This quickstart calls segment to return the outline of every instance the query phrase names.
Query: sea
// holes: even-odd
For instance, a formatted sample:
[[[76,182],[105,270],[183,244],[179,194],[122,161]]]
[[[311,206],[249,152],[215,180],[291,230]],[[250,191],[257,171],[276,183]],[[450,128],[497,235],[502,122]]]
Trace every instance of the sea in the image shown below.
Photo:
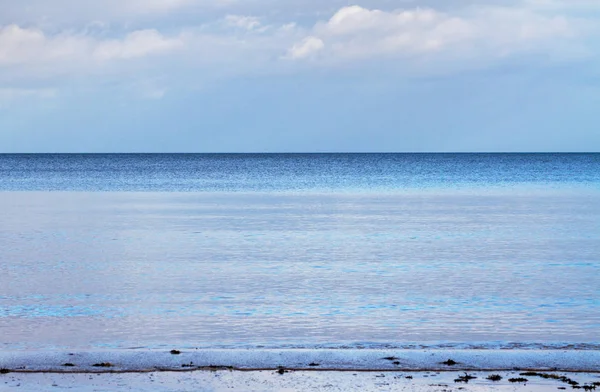
[[[173,348],[238,349],[356,349],[369,348],[600,349],[600,154],[25,154],[0,155],[0,350],[135,350]]]

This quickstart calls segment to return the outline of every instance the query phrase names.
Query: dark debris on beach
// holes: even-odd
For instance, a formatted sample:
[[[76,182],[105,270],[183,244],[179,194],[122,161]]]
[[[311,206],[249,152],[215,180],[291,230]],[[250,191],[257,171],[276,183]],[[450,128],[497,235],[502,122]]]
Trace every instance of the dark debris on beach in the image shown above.
[[[226,370],[233,371],[235,368],[232,366],[231,366],[211,365],[213,364],[210,365],[205,367],[198,367],[198,369],[207,370],[214,372],[222,370]],[[194,365],[190,366],[193,367],[193,366]]]
[[[441,364],[449,366],[453,366],[459,364],[459,363],[451,359],[447,359],[449,360],[439,363]]]
[[[114,365],[109,362],[104,362],[100,363],[97,363],[91,366],[96,367],[106,367],[104,368],[110,367],[114,367],[112,366]]]
[[[470,380],[478,378],[465,372],[465,374],[461,376],[454,380],[454,382],[459,383],[461,382],[468,383]]]
[[[286,374],[284,373],[289,373],[289,369],[288,371],[285,367],[282,366],[280,366],[278,367],[276,372],[281,375]]]
[[[525,383],[529,381],[528,379],[522,377],[518,377],[516,378],[512,378],[508,379],[509,382],[514,383]]]
[[[549,373],[529,372],[520,373],[520,376],[541,377],[539,378],[556,380],[570,385],[574,389],[582,389],[590,391],[595,389],[600,386],[600,382],[595,382],[591,384],[587,385],[580,386],[578,382],[566,376],[562,376],[557,374]]]

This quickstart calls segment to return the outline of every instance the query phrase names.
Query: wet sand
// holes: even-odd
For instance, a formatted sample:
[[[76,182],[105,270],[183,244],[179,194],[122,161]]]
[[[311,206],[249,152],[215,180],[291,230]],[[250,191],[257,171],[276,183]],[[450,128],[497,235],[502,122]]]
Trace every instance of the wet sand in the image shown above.
[[[567,389],[571,390],[572,386],[558,380],[527,376],[527,381],[510,382],[509,379],[522,377],[518,371],[508,372],[471,372],[467,374],[477,378],[470,379],[468,383],[455,381],[465,372],[371,372],[293,371],[281,373],[277,371],[239,371],[223,370],[209,371],[205,370],[190,372],[111,373],[96,374],[84,373],[71,374],[33,373],[10,373],[0,375],[0,390],[37,391],[68,389],[86,392],[93,391],[227,391],[235,390],[250,391],[400,391],[424,392],[477,391],[500,391],[537,392]],[[594,383],[600,383],[600,375],[591,373],[560,373],[579,383],[582,391],[584,384],[592,387]],[[503,380],[493,381],[486,379],[492,375],[500,375]]]
[[[540,391],[574,389],[589,390],[600,389],[600,351],[594,350],[291,350],[189,350],[175,349],[156,351],[133,350],[80,352],[0,352],[0,390],[40,391],[60,389],[72,389],[80,391],[220,391],[231,390],[258,391],[390,391]]]
[[[409,350],[388,349],[384,350],[364,349],[263,349],[209,350],[172,348],[175,350],[127,350],[71,352],[35,351],[0,351],[0,369],[23,372],[119,372],[184,371],[223,368],[248,371],[276,369],[282,366],[291,370],[366,371],[506,371],[516,370],[587,372],[600,372],[600,350],[443,350],[439,349]]]

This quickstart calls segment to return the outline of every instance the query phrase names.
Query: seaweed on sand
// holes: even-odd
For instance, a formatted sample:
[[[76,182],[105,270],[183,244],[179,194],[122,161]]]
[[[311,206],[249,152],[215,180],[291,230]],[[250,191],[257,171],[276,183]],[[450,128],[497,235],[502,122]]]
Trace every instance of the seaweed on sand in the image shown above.
[[[453,366],[459,364],[459,363],[451,359],[447,359],[449,360],[439,363],[442,364],[449,366]]]
[[[533,372],[532,371],[528,372],[520,373],[520,376],[533,376],[540,377],[546,379],[551,379],[560,381],[568,384],[572,386],[573,387],[575,387],[579,385],[579,383],[566,376],[562,376],[557,374],[549,373],[545,373]]]
[[[114,367],[112,366],[114,365],[109,362],[104,362],[100,363],[97,363],[91,366],[96,367],[106,367],[104,368],[110,367]]]
[[[281,375],[282,375],[289,372],[289,370],[286,370],[285,367],[281,366],[278,367],[276,372]]]
[[[512,378],[508,379],[509,382],[514,383],[524,383],[528,382],[528,379],[521,377],[517,377],[519,378]]]
[[[478,378],[469,374],[465,372],[466,373],[462,376],[460,376],[456,379],[453,381],[458,383],[461,382],[468,383],[470,380]]]
[[[198,369],[200,369],[209,370],[213,372],[219,371],[222,370],[227,370],[231,371],[235,369],[234,368],[233,366],[228,366],[212,365],[211,363],[211,365],[204,367]]]

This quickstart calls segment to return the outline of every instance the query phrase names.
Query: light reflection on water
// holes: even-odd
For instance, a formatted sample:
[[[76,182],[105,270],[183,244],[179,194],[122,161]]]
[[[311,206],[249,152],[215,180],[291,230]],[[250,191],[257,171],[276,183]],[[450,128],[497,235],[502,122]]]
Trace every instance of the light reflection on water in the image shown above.
[[[179,193],[108,193],[0,192],[0,330],[5,347],[31,348],[148,347],[172,346],[199,347],[368,346],[385,345],[493,342],[542,343],[597,343],[600,326],[600,302],[597,295],[600,278],[600,197],[594,190],[583,193],[557,190],[529,194],[500,191],[477,194],[450,192],[377,194]]]

